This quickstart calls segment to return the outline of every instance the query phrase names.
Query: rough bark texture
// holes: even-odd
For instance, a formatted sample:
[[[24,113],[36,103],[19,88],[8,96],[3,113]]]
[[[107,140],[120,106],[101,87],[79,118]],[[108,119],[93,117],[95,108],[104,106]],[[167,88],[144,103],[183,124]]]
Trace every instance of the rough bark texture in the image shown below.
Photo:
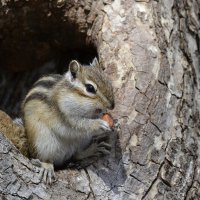
[[[121,124],[119,131],[111,135],[113,146],[110,157],[105,158],[84,170],[72,170],[68,169],[57,172],[58,180],[53,186],[49,187],[40,182],[37,171],[4,137],[0,135],[0,195],[6,199],[118,199],[151,200],[172,199],[183,200],[200,199],[200,166],[199,103],[200,80],[199,59],[199,30],[200,2],[196,0],[176,0],[160,1],[138,0],[92,1],[87,0],[83,1],[72,1],[68,2],[62,1],[53,1],[56,6],[59,2],[58,10],[62,9],[60,21],[65,27],[65,18],[77,25],[77,31],[85,35],[81,40],[85,44],[92,44],[97,47],[99,57],[115,88],[116,102],[116,107],[112,114]],[[5,28],[3,23],[13,12],[1,12],[1,27]],[[27,1],[26,4],[30,10],[38,7],[40,1]],[[15,2],[10,0],[9,5],[24,7],[23,0]],[[37,12],[49,11],[49,6],[45,6]],[[1,1],[7,9],[6,1]],[[37,46],[30,50],[35,52]],[[62,44],[62,48],[68,47]],[[24,14],[23,18],[28,17]]]

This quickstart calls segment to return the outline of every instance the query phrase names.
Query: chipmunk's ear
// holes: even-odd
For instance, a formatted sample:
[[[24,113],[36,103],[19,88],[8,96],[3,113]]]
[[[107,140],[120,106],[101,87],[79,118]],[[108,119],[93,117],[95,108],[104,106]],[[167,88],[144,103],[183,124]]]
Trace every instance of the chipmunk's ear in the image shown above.
[[[100,70],[100,65],[96,57],[95,57],[92,62],[91,64],[90,62],[90,66],[99,68]]]
[[[76,78],[78,73],[79,73],[80,69],[80,65],[76,60],[72,60],[69,65],[69,71],[71,74],[74,80]]]

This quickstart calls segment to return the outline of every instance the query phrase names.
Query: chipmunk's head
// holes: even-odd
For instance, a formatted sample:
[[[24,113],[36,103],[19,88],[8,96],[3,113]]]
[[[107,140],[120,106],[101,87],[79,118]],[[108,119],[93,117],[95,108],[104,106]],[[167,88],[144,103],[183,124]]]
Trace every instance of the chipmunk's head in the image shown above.
[[[100,68],[100,66],[96,58],[95,58],[90,66],[83,66],[78,62],[74,60],[69,64],[69,68],[68,72],[64,75],[64,79],[62,81],[62,93],[60,96],[60,102],[59,100],[60,109],[64,112],[70,108],[70,112],[71,112],[75,115],[81,115],[87,117],[95,117],[99,114],[107,109],[114,109],[114,99],[113,88],[110,82]],[[65,85],[66,83],[66,89]]]

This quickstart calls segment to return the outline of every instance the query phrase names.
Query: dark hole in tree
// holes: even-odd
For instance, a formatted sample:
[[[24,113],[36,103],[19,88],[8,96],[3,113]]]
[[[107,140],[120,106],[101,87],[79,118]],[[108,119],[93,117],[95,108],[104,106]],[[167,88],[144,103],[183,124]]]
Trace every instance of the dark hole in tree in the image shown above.
[[[53,2],[49,5],[49,9],[45,10],[47,2],[32,1],[33,6],[29,3],[27,7],[25,1],[23,7],[20,0],[14,4],[11,4],[9,10],[0,9],[0,20],[5,16],[5,12],[9,12],[7,20],[3,19],[4,22],[2,27],[0,23],[0,109],[6,112],[12,117],[16,117],[20,115],[20,106],[23,99],[33,83],[40,77],[43,75],[51,73],[64,73],[67,69],[68,64],[72,59],[76,59],[84,64],[89,64],[97,54],[95,46],[86,42],[86,29],[80,31],[80,28],[75,23],[63,18],[64,14],[61,8],[54,7]]]

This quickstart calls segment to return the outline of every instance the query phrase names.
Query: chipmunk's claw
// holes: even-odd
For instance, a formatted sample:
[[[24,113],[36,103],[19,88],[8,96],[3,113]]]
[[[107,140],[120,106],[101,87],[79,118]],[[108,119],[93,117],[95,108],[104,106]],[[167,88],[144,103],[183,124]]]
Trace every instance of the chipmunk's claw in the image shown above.
[[[32,158],[31,163],[37,167],[38,167],[39,177],[40,180],[43,180],[43,182],[49,185],[51,185],[55,180],[55,176],[54,167],[52,163],[48,163],[42,162],[38,159],[33,159]]]

